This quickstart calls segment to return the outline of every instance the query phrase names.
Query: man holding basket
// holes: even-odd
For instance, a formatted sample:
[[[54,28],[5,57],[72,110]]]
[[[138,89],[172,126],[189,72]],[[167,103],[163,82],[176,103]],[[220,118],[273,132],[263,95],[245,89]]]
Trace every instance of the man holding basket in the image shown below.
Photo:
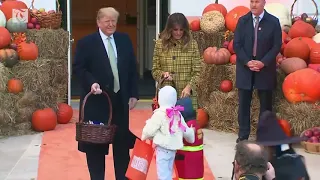
[[[99,124],[107,126],[109,117],[112,125],[116,125],[116,130],[112,142],[115,174],[116,180],[123,180],[127,179],[125,175],[130,158],[128,150],[133,148],[136,137],[129,129],[129,110],[133,109],[137,103],[138,97],[137,81],[138,77],[136,66],[136,61],[131,40],[127,34],[116,32],[116,27],[119,14],[114,8],[109,7],[98,10],[97,19],[98,31],[79,40],[77,44],[75,56],[74,72],[80,81],[82,89],[80,101],[81,108],[80,111],[80,119],[84,120],[81,126],[94,126],[99,128]],[[79,151],[86,153],[87,162],[91,180],[105,180],[105,156],[109,151],[109,144],[97,143],[92,143],[78,140],[77,136]],[[98,139],[100,135],[92,134]],[[88,121],[96,125],[88,125]],[[77,127],[77,135],[81,129]],[[87,137],[90,137],[90,133],[87,133]]]

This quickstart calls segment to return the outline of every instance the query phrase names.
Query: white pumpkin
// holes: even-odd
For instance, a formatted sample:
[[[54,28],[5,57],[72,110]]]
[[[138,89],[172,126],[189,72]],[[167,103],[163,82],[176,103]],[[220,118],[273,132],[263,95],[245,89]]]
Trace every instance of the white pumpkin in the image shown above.
[[[280,22],[282,28],[283,30],[285,26],[290,26],[292,25],[292,21],[290,16],[290,12],[288,8],[282,4],[280,3],[267,3],[265,6],[265,10],[269,13],[278,18]]]
[[[312,38],[316,43],[320,43],[320,33],[317,34]]]
[[[0,27],[6,27],[6,18],[3,12],[0,10]]]

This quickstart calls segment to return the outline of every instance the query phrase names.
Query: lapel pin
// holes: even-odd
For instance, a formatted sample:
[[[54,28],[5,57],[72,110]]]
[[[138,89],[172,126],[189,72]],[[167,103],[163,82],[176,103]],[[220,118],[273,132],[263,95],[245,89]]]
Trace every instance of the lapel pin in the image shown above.
[[[261,27],[259,27],[258,30],[261,30]]]

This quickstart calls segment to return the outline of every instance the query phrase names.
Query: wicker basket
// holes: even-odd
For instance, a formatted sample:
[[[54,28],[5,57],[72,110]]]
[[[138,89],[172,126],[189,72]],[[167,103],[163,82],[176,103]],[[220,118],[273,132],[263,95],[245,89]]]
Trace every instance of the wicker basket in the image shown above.
[[[62,17],[62,12],[60,9],[60,5],[58,1],[59,0],[56,0],[57,4],[57,9],[55,13],[51,13],[41,14],[40,12],[36,13],[35,14],[32,10],[34,9],[34,0],[32,0],[31,4],[31,8],[29,8],[29,13],[31,18],[32,17],[36,18],[39,23],[41,28],[58,29],[61,27]]]
[[[310,22],[306,22],[312,25],[313,27],[317,27],[316,26],[318,22],[318,7],[316,2],[314,1],[316,0],[312,0],[312,1],[314,4],[316,9],[316,13],[315,14],[312,18],[312,21]],[[298,0],[294,0],[294,1],[291,7],[291,11],[292,25],[295,21],[295,18],[293,14],[293,12],[294,6],[297,1]]]
[[[313,154],[319,154],[320,156],[320,143],[312,143],[304,141],[302,141],[301,144],[303,147],[306,153],[307,152]],[[306,130],[302,132],[300,136],[302,137],[304,134]],[[320,129],[320,127],[316,127],[319,129]]]
[[[97,144],[112,144],[117,126],[112,124],[111,125],[112,117],[112,106],[111,101],[109,96],[106,92],[102,92],[102,94],[106,96],[108,100],[109,104],[109,117],[107,125],[103,125],[89,124],[84,122],[84,107],[88,98],[93,93],[89,92],[85,97],[82,104],[80,118],[79,122],[76,123],[76,139],[77,141],[90,143]]]

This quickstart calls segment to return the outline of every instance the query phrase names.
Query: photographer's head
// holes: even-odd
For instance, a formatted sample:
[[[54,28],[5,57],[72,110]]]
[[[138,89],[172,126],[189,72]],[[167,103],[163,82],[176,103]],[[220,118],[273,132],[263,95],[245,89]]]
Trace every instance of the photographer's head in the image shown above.
[[[236,180],[239,180],[242,175],[253,175],[259,177],[259,179],[261,179],[268,169],[268,155],[265,149],[261,146],[253,142],[245,141],[240,141],[236,146],[236,151],[234,163],[234,175]]]

